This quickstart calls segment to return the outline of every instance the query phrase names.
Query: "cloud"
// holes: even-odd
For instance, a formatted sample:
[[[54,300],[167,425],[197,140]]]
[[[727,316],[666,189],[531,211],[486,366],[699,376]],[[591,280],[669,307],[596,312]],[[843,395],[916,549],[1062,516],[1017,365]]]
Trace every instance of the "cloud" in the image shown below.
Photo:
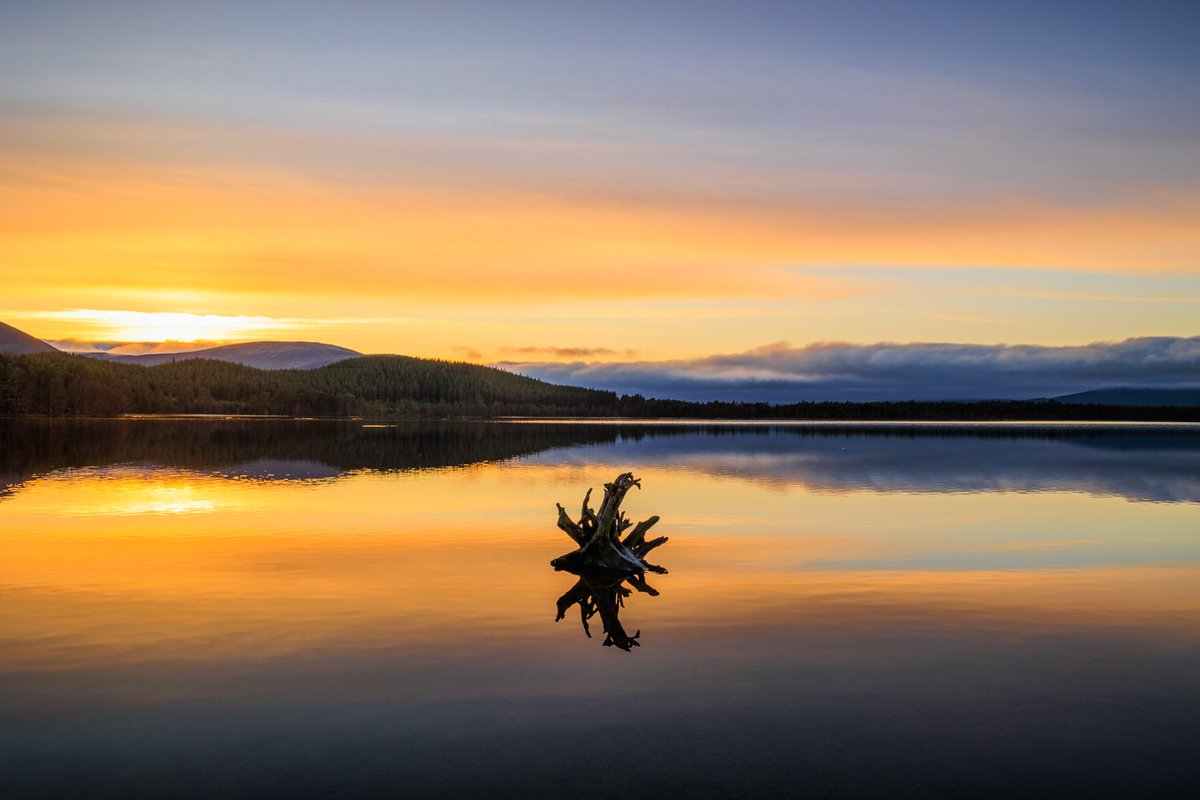
[[[451,348],[455,353],[459,354],[463,358],[470,361],[477,361],[482,360],[484,356],[482,352],[472,347],[464,345],[457,345]]]
[[[525,346],[521,347],[501,347],[499,352],[515,355],[547,355],[559,358],[585,358],[601,356],[620,356],[626,358],[631,358],[638,354],[636,350],[630,349],[618,350],[605,347],[568,347],[546,346]]]
[[[623,393],[697,400],[734,400],[784,403],[803,400],[1022,399],[1052,396],[1110,386],[1200,387],[1200,337],[1145,337],[1075,346],[997,345],[936,343],[884,344],[819,343],[798,347],[782,341],[744,352],[687,360],[598,363],[500,362],[501,368],[549,381],[612,390]]]
[[[509,357],[525,357],[542,356],[558,360],[573,359],[615,357],[630,359],[636,356],[639,351],[632,349],[616,349],[605,347],[561,346],[500,346],[492,350]],[[485,361],[485,351],[475,347],[464,345],[456,345],[450,349],[459,356],[470,361]]]
[[[158,342],[89,341],[76,338],[48,340],[48,343],[66,352],[79,353],[107,353],[113,355],[140,355],[162,353],[186,352],[218,346],[227,343],[221,340],[206,340],[184,341],[169,340]]]

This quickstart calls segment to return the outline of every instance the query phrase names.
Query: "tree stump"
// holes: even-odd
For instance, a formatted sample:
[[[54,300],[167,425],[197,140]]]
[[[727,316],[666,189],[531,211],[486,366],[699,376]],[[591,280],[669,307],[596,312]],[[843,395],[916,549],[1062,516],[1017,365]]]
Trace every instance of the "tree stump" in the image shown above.
[[[640,486],[640,481],[630,473],[622,473],[611,483],[604,484],[604,496],[598,512],[588,507],[592,492],[589,488],[583,499],[580,520],[573,521],[561,504],[556,505],[559,513],[558,526],[578,545],[578,549],[552,560],[551,565],[556,569],[576,574],[605,573],[627,576],[642,575],[647,571],[665,573],[665,569],[648,563],[643,559],[646,554],[667,541],[667,536],[648,541],[644,538],[648,530],[660,520],[657,515],[635,525],[621,512],[619,507],[629,489]],[[621,535],[632,526],[632,530],[622,540]]]

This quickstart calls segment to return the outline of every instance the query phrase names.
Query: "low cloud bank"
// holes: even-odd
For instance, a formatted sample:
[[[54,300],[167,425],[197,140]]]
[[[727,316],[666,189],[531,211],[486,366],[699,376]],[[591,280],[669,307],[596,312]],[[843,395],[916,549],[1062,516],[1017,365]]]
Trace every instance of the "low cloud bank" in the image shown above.
[[[1025,399],[1054,396],[1107,387],[1200,388],[1200,338],[1196,337],[1140,337],[1119,342],[1069,346],[943,344],[939,343],[869,344],[821,343],[798,347],[782,342],[743,352],[688,360],[610,362],[606,363],[506,361],[495,364],[503,369],[557,383],[612,390],[619,393],[703,401],[712,400],[761,401],[783,403],[810,400],[819,401]]]
[[[139,355],[187,352],[215,347],[227,343],[222,341],[210,340],[199,340],[186,342],[171,340],[152,342],[97,341],[73,339],[48,340],[48,343],[66,352],[77,353],[107,353],[111,355]]]

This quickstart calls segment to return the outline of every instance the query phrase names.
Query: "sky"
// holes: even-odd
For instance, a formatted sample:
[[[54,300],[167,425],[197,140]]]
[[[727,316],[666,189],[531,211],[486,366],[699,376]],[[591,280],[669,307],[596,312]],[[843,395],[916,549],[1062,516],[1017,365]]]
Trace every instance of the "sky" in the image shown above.
[[[628,368],[663,376],[698,369],[724,385],[747,380],[744,366],[712,373],[726,359],[766,358],[821,347],[1028,346],[1081,355],[1131,339],[1190,341],[1200,315],[1200,11],[1194,3],[1011,2],[509,2],[10,2],[0,3],[0,320],[61,345],[257,340],[319,340],[360,350],[474,361],[567,380],[606,380]],[[1160,374],[1134,370],[1105,380],[1178,383],[1175,367]]]

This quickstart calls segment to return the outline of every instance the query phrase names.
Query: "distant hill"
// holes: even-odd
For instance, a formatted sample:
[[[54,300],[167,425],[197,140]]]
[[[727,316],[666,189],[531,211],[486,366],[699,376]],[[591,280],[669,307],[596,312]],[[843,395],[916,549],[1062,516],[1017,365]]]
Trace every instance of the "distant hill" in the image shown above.
[[[283,342],[264,341],[232,344],[192,351],[173,353],[160,353],[137,355],[113,355],[105,353],[86,353],[89,357],[120,363],[144,366],[151,366],[193,359],[207,359],[239,364],[260,369],[313,369],[363,355],[359,352],[343,347],[315,342]]]
[[[252,342],[181,353],[125,356],[65,353],[0,322],[0,415],[109,416],[124,414],[182,414],[417,417],[596,416],[643,418],[929,421],[1008,420],[1167,420],[1200,422],[1200,390],[1107,389],[1059,397],[1059,402],[1031,401],[923,402],[805,402],[786,404],[680,401],[553,384],[491,367],[402,356],[362,356],[345,348],[306,342]]]
[[[586,415],[612,412],[617,402],[615,393],[555,385],[489,367],[400,356],[358,356],[313,369],[261,369],[219,360],[189,356],[150,366],[59,352],[0,355],[0,415],[105,416],[128,413],[167,414],[262,414],[314,416],[425,416]]]
[[[1172,389],[1125,387],[1117,387],[1075,393],[1054,398],[1058,403],[1075,404],[1091,404],[1162,407],[1172,406],[1200,406],[1200,389]]]
[[[0,353],[24,354],[42,352],[55,352],[56,348],[9,325],[0,321]]]
[[[1200,422],[1200,406],[1168,407],[1015,401],[958,402],[799,403],[781,406],[758,403],[693,402],[651,399],[554,384],[479,365],[395,356],[361,356],[314,369],[260,369],[212,359],[188,358],[148,367],[59,352],[0,355],[0,415],[109,416],[124,414],[241,414],[338,417],[458,417],[551,416],[719,419],[942,421],[997,420],[1163,420]]]

